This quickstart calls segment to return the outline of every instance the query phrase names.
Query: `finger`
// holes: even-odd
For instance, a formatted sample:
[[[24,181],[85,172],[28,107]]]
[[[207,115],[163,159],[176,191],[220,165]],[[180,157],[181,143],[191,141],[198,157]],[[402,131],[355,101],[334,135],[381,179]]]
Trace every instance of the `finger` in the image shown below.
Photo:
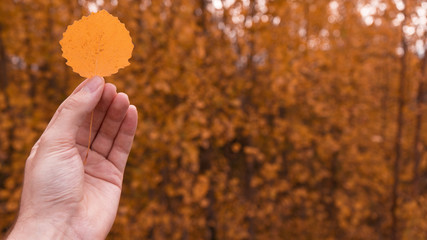
[[[58,109],[56,116],[50,124],[49,128],[46,133],[50,138],[54,139],[58,138],[75,142],[76,135],[85,118],[96,106],[101,98],[104,87],[104,79],[96,75],[95,77],[85,80],[85,83],[74,93],[69,96]]]
[[[56,112],[54,114],[44,131],[45,133],[48,130],[57,117],[59,113],[63,107],[65,100],[58,108]],[[80,90],[81,90],[83,86],[87,83],[89,79],[86,79],[78,85],[70,95],[70,96],[76,93]]]
[[[117,94],[115,85],[110,83],[105,84],[103,93],[101,99],[95,108],[94,111],[92,127],[91,142],[95,137],[96,133],[99,129],[105,116],[110,105]],[[83,124],[80,128],[77,134],[76,143],[87,147],[90,128],[91,114],[88,114]]]
[[[132,104],[128,109],[125,117],[122,123],[119,131],[109,154],[108,158],[123,174],[125,167],[132,145],[136,130],[138,119],[137,108]]]
[[[123,93],[119,93],[114,99],[113,102],[109,108],[107,113],[97,134],[94,140],[91,148],[102,156],[107,157],[117,133],[129,107],[129,100],[127,95]]]

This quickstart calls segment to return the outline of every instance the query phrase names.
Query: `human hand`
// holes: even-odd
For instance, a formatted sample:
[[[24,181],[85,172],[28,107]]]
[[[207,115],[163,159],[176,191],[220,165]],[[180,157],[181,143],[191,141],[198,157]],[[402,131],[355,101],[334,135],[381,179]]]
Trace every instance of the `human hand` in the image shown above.
[[[24,182],[18,218],[8,238],[9,239],[105,239],[113,224],[117,212],[122,186],[123,174],[135,133],[137,124],[137,109],[129,103],[127,95],[123,93],[116,94],[116,87],[112,84],[104,84],[103,78],[95,77],[82,82],[76,89],[60,106],[40,138],[34,146],[26,162]],[[83,161],[86,155],[89,135],[90,121],[92,110],[93,112],[92,140],[91,149],[84,165]]]

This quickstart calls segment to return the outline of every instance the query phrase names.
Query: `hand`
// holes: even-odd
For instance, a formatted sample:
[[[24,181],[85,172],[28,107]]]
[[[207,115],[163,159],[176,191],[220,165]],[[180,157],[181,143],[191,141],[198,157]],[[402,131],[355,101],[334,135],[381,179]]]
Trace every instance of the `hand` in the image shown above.
[[[104,84],[103,78],[95,77],[83,82],[60,106],[42,135],[33,148],[26,162],[24,182],[18,218],[8,238],[9,239],[105,239],[113,224],[117,212],[121,191],[124,171],[135,133],[137,124],[137,110],[132,104],[130,107],[127,95],[123,93],[117,94],[115,86],[111,84]],[[83,162],[87,151],[91,114],[93,110],[92,142],[86,163]]]

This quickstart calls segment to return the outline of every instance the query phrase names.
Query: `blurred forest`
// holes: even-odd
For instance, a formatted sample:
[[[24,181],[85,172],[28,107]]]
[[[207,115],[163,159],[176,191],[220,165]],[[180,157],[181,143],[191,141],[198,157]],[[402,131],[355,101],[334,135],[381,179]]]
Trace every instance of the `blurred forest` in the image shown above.
[[[31,0],[0,0],[0,235],[4,234],[14,221],[18,208],[25,161],[30,150],[58,106],[82,79],[65,64],[59,43],[66,26],[95,10],[106,9],[126,24],[135,45],[131,65],[106,79],[128,94],[141,113],[139,127],[124,179],[124,187],[117,218],[108,239],[237,239],[247,240],[262,239],[427,239],[427,83],[426,72],[427,20],[427,0],[289,0]]]

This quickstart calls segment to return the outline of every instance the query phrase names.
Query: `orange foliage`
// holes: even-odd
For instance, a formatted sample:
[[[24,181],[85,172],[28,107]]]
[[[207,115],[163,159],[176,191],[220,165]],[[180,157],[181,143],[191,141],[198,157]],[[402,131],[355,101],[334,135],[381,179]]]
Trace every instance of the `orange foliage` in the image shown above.
[[[41,0],[23,1],[1,0],[0,7],[0,228],[4,234],[11,225],[17,212],[25,160],[31,148],[57,107],[78,83],[81,78],[65,65],[59,42],[67,26],[97,6],[120,18],[127,28],[135,44],[130,66],[106,79],[114,82],[120,91],[126,92],[141,114],[138,130],[126,171],[118,215],[108,239],[242,239],[390,239],[393,235],[399,239],[425,239],[427,230],[426,210],[427,184],[427,147],[425,54],[421,55],[419,42],[425,42],[425,29],[412,22],[420,12],[420,1],[406,1],[405,9],[394,1],[382,1],[377,7],[364,2],[339,0],[293,1],[216,1],[205,0],[155,1],[103,1],[89,1]],[[118,37],[109,49],[125,49],[112,52],[124,55],[120,62],[104,62],[117,68],[96,74],[107,75],[125,65],[131,53],[130,38],[124,37],[122,45]],[[78,55],[74,69],[85,77],[96,73],[85,70],[93,64],[93,60],[85,63]],[[87,36],[102,30],[106,25],[90,25]],[[89,16],[85,21],[108,14],[102,11]],[[127,34],[116,18],[108,17],[116,24]],[[116,28],[105,28],[109,35]],[[397,121],[399,113],[404,121]]]

